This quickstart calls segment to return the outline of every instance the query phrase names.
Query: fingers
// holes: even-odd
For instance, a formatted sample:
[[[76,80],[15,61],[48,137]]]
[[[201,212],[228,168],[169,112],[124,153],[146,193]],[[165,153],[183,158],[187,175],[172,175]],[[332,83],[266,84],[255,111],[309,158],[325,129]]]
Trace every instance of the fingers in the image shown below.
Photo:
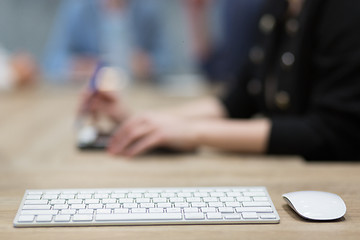
[[[141,153],[151,148],[155,144],[160,144],[160,138],[156,137],[159,133],[158,129],[154,123],[150,120],[145,117],[135,117],[128,120],[117,132],[114,136],[109,145],[109,152],[113,154],[129,155],[133,156]]]
[[[161,135],[159,133],[155,132],[151,133],[153,134],[148,135],[144,138],[136,142],[124,151],[124,155],[128,157],[134,157],[135,155],[139,155],[155,147],[160,145],[162,141]]]
[[[111,143],[109,147],[109,152],[113,154],[121,154],[127,151],[128,147],[129,148],[135,143],[153,132],[154,128],[148,125],[141,125],[137,127],[132,129],[126,133],[124,134],[118,133],[122,131],[120,131],[116,134],[117,136]]]
[[[142,124],[143,120],[144,119],[134,116],[136,117],[132,117],[123,123],[113,136],[110,143],[110,148],[114,146],[115,145],[119,145],[127,136],[131,134],[132,131]]]

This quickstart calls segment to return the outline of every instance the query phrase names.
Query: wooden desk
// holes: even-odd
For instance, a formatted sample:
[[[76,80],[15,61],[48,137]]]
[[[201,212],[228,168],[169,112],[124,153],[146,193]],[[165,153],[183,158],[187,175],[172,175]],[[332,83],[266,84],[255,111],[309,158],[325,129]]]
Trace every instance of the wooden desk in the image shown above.
[[[151,156],[145,156],[131,161],[120,157],[112,157],[100,152],[87,153],[78,151],[74,146],[73,120],[77,91],[68,89],[50,90],[43,89],[12,94],[0,94],[0,239],[153,239],[336,239],[360,239],[360,165],[356,163],[308,163],[296,157],[273,157],[227,154],[205,151],[195,154]],[[199,225],[177,226],[128,226],[106,227],[19,228],[13,228],[12,223],[25,189],[48,188],[88,188],[133,187],[220,186],[235,186],[238,185],[263,185],[267,187],[281,218],[280,224],[258,225]],[[348,210],[345,218],[337,222],[318,223],[305,221],[294,214],[281,197],[283,193],[297,190],[321,190],[337,193],[345,200]],[[145,108],[163,105],[171,105],[180,99],[161,98],[159,94],[144,90],[131,93],[130,98],[133,105],[138,108]]]

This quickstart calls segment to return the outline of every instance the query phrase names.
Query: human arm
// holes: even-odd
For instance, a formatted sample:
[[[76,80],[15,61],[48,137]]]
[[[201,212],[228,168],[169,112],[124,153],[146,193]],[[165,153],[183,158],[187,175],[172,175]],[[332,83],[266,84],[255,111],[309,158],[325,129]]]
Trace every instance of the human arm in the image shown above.
[[[126,121],[115,134],[109,146],[109,153],[131,157],[141,154],[155,147],[168,147],[179,150],[193,150],[201,146],[207,146],[219,149],[238,152],[259,153],[264,153],[266,150],[268,137],[270,126],[270,122],[265,119],[243,120],[233,120],[219,119],[199,118],[191,119],[182,117],[180,118],[172,115],[148,114],[149,115],[134,116]]]

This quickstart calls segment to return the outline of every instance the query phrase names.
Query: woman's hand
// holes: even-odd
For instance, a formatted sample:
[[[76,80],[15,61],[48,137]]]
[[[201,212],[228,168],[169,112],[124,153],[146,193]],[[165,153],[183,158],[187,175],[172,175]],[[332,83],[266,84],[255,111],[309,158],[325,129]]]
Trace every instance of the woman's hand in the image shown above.
[[[198,147],[198,144],[196,134],[193,128],[194,126],[193,122],[188,119],[179,117],[175,117],[165,114],[143,114],[145,115],[134,116],[125,121],[115,134],[109,144],[108,151],[113,154],[122,155],[130,157],[141,154],[156,147],[169,147],[178,150],[188,151],[193,150]]]
[[[128,114],[128,110],[124,105],[121,99],[117,94],[117,92],[109,91],[100,91],[92,92],[86,89],[81,96],[79,112],[80,115],[87,114],[91,116],[94,121],[96,121],[99,115],[103,115],[107,117],[117,124],[121,122],[126,118]]]

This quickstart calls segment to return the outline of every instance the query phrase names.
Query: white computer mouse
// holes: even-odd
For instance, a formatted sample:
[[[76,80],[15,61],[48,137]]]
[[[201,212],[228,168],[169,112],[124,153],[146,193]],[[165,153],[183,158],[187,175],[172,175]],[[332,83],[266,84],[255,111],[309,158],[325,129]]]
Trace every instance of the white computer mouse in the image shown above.
[[[282,195],[285,200],[294,211],[304,218],[312,220],[333,220],[338,219],[344,216],[346,212],[346,206],[343,200],[337,195],[332,193],[317,191],[299,191],[297,192],[293,192],[287,193]]]

